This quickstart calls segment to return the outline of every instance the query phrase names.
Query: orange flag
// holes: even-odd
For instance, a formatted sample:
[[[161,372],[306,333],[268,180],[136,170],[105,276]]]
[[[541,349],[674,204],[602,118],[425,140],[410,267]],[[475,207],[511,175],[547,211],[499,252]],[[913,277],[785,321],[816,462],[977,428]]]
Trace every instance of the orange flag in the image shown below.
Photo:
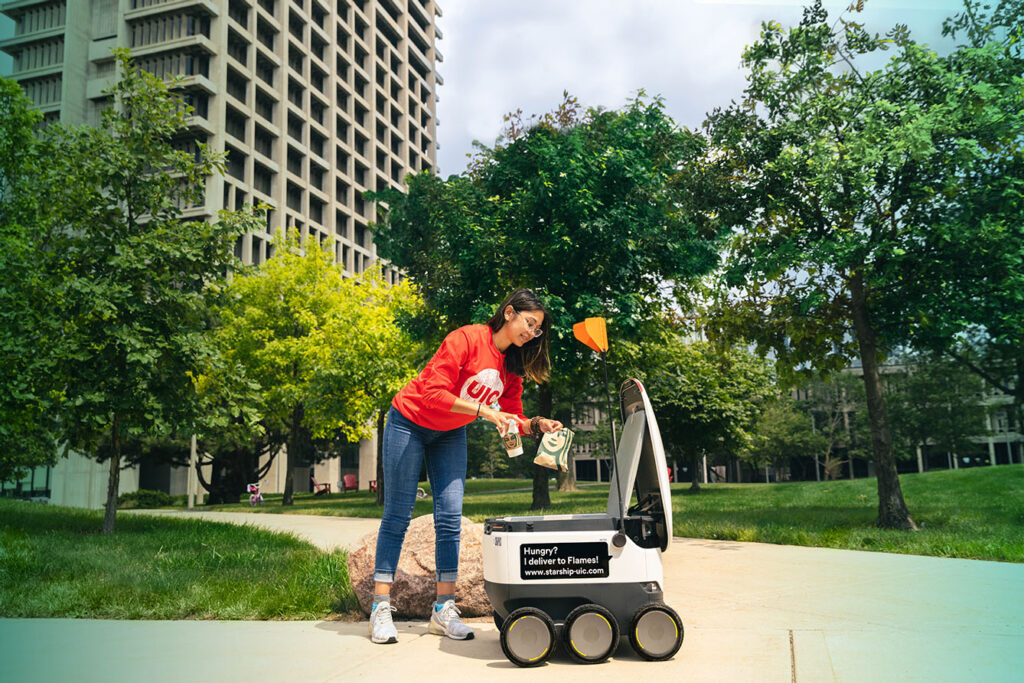
[[[604,318],[598,317],[593,317],[577,323],[573,326],[574,336],[580,341],[595,351],[600,353],[608,350],[608,345],[606,328],[606,324]]]

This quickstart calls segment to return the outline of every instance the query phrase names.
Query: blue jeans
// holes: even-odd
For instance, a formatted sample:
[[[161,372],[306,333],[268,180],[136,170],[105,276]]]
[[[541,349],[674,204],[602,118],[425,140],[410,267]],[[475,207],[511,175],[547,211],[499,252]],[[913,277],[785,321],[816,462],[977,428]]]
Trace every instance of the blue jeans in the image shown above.
[[[385,491],[384,507],[376,548],[374,581],[392,584],[406,532],[416,499],[419,475],[424,457],[433,497],[434,511],[436,581],[453,582],[457,581],[462,509],[467,463],[466,427],[445,431],[432,430],[417,425],[392,407],[388,415],[382,443],[382,463]]]

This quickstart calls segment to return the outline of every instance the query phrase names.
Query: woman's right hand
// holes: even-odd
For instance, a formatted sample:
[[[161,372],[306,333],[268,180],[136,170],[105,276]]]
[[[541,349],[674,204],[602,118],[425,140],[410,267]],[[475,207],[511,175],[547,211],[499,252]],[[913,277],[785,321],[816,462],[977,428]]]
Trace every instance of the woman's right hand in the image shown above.
[[[510,419],[514,421],[519,425],[520,421],[517,415],[487,408],[483,409],[480,415],[497,426],[500,436],[504,436],[507,432]],[[522,432],[522,427],[520,424],[520,432]]]

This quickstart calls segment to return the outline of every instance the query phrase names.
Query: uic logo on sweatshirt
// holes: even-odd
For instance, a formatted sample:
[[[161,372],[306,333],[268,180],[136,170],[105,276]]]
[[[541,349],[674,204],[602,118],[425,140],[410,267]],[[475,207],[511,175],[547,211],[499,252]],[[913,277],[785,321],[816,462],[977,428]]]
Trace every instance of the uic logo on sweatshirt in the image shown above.
[[[504,388],[498,370],[488,368],[467,379],[461,390],[460,398],[481,403],[488,406],[492,405],[502,393]]]

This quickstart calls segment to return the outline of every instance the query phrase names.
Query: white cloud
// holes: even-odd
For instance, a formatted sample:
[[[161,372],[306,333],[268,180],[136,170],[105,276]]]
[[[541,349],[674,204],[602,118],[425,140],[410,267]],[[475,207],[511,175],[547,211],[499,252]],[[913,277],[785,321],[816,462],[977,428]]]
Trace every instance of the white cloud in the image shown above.
[[[739,66],[742,49],[757,38],[762,20],[775,19],[788,26],[800,21],[801,2],[785,0],[733,2],[729,0],[490,0],[440,0],[444,14],[440,22],[445,38],[439,46],[446,59],[439,67],[446,83],[440,90],[439,166],[443,174],[462,172],[474,138],[490,145],[502,129],[502,115],[521,107],[526,114],[547,112],[559,104],[563,89],[576,96],[584,106],[620,107],[637,89],[664,96],[669,113],[682,125],[698,126],[709,109],[724,105],[741,94],[745,78]],[[937,36],[941,19],[956,10],[951,0],[868,0],[864,18],[879,31],[897,22],[908,23],[917,36]],[[832,0],[825,4],[833,17],[849,3]]]

